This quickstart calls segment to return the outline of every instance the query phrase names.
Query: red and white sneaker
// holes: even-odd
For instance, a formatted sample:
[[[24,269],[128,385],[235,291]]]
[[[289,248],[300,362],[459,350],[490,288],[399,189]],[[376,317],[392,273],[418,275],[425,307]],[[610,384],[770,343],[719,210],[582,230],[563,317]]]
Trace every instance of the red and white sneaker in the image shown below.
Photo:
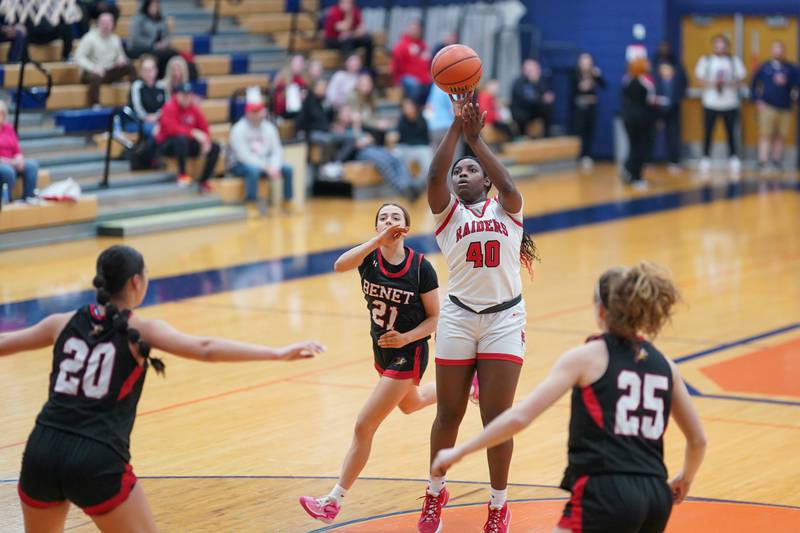
[[[477,404],[479,403],[479,384],[478,380],[477,371],[473,375],[472,382],[469,393],[469,398],[472,403]]]
[[[449,492],[443,487],[438,497],[434,496],[426,491],[426,493],[420,517],[418,523],[418,533],[440,533],[442,529],[441,513],[443,508],[447,503],[449,499]]]
[[[325,523],[332,523],[340,511],[341,507],[336,501],[327,497],[317,498],[306,496],[299,497],[299,502],[303,509],[312,517]]]
[[[186,174],[179,174],[177,177],[177,184],[181,187],[186,187],[190,186],[193,180],[192,180],[191,176],[190,176]]]
[[[483,529],[484,533],[508,533],[510,530],[510,523],[511,513],[506,502],[501,509],[489,507],[488,510],[488,517]]]

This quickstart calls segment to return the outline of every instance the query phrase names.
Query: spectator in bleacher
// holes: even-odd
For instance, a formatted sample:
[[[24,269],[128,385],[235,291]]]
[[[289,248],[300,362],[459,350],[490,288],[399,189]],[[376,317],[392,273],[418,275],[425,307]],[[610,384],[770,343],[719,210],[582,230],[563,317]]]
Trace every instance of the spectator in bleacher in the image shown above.
[[[458,33],[454,31],[450,31],[443,34],[441,40],[434,46],[431,54],[431,58],[433,58],[445,47],[454,44],[458,44]]]
[[[23,24],[8,24],[3,15],[0,15],[0,42],[11,42],[11,43],[5,63],[17,63],[23,60],[26,51],[27,41],[27,30]]]
[[[629,146],[629,152],[623,168],[623,179],[626,183],[631,184],[638,189],[647,189],[647,182],[642,178],[643,167],[648,158],[651,146],[653,119],[653,112],[652,107],[655,102],[655,88],[649,74],[650,65],[647,59],[641,58],[632,60],[628,65],[628,71],[622,82],[622,97],[621,114],[627,134]]]
[[[681,102],[685,95],[686,87],[682,81],[677,70],[673,64],[667,62],[663,62],[658,65],[655,81],[655,88],[656,98],[655,107],[657,126],[664,131],[665,141],[670,172],[675,173],[679,172],[681,142],[680,133],[680,120]]]
[[[55,24],[51,23],[48,17],[44,17],[37,23],[34,22],[34,17],[29,17],[25,23],[28,44],[34,44],[38,45],[47,44],[59,40],[63,42],[61,57],[62,61],[67,61],[72,53],[73,44],[72,21],[67,19],[65,14],[61,14]]]
[[[778,170],[782,169],[784,142],[789,133],[792,121],[792,99],[797,97],[797,92],[800,87],[800,72],[797,67],[786,60],[786,50],[783,41],[774,41],[771,50],[771,59],[760,66],[753,76],[751,94],[757,106],[759,131],[758,164],[761,170],[767,170],[770,164]]]
[[[427,45],[422,38],[422,25],[420,19],[414,18],[408,24],[405,32],[397,43],[392,51],[391,71],[394,84],[402,86],[404,91],[404,95],[412,99],[420,105],[424,104],[432,81],[430,70],[431,55]]]
[[[129,100],[129,104],[139,119],[143,121],[144,133],[151,140],[154,136],[154,131],[158,124],[161,111],[167,100],[166,92],[162,81],[157,79],[157,70],[155,58],[149,56],[144,56],[141,61],[139,72],[140,79],[135,80],[131,85]]]
[[[324,79],[319,79],[311,88],[305,97],[299,114],[295,121],[297,132],[304,132],[306,139],[312,139],[312,132],[329,132],[332,115],[332,110],[325,98],[327,83]]]
[[[592,168],[591,150],[597,115],[598,89],[604,88],[606,83],[599,68],[595,65],[592,55],[588,53],[580,53],[571,82],[572,106],[574,127],[576,132],[581,139],[580,161],[584,168]]]
[[[38,170],[38,165],[36,161],[27,159],[23,156],[17,136],[11,123],[7,121],[8,110],[5,102],[0,99],[0,188],[3,184],[7,185],[9,197],[12,195],[17,176],[21,175],[23,179],[23,199],[34,199]]]
[[[361,9],[356,5],[355,0],[338,0],[337,4],[329,8],[324,23],[325,42],[327,48],[340,50],[343,54],[348,55],[358,48],[364,48],[364,62],[367,69],[372,68],[373,42],[372,36],[367,32],[363,23]]]
[[[357,115],[359,121],[363,128],[375,138],[376,144],[380,145],[384,145],[385,134],[392,124],[387,119],[379,117],[376,112],[376,97],[373,79],[368,73],[362,73],[359,77],[354,91],[347,100],[347,104],[352,112]]]
[[[454,118],[453,109],[453,105],[448,94],[434,84],[431,88],[426,105],[426,117],[432,144],[434,146],[438,146],[449,128]]]
[[[266,119],[266,110],[261,102],[246,103],[244,116],[232,127],[229,140],[230,154],[230,173],[245,179],[246,189],[245,201],[251,202],[257,199],[258,183],[261,176],[273,181],[283,180],[284,201],[289,201],[292,197],[292,167],[285,164],[280,136],[277,127]]]
[[[418,185],[411,176],[405,163],[384,147],[376,146],[374,137],[363,130],[356,114],[354,114],[348,106],[344,105],[338,110],[333,127],[333,133],[347,135],[347,141],[343,143],[337,158],[340,161],[354,160],[369,162],[373,164],[386,182],[390,184],[395,190],[407,197],[412,201],[416,200],[424,189],[425,184]]]
[[[281,70],[275,78],[271,101],[272,114],[288,119],[293,119],[298,115],[302,107],[303,95],[307,87],[307,81],[305,76],[306,64],[304,56],[296,53],[290,60],[288,66]]]
[[[78,4],[83,14],[83,16],[79,24],[80,36],[85,35],[90,29],[91,22],[98,19],[101,14],[106,13],[111,13],[115,25],[120,15],[119,9],[114,0],[78,0]]]
[[[737,154],[736,135],[735,130],[739,114],[741,85],[746,76],[746,70],[741,60],[730,53],[730,43],[727,37],[720,34],[712,39],[713,54],[700,57],[695,69],[696,78],[703,84],[702,102],[704,113],[704,134],[703,155],[699,167],[701,174],[710,170],[710,153],[713,130],[718,118],[723,119],[727,136],[729,152],[729,166],[732,173],[738,174],[741,168],[741,162]]]
[[[220,146],[211,139],[207,122],[203,112],[197,104],[192,91],[192,85],[188,82],[172,89],[172,96],[162,109],[156,139],[159,152],[164,156],[177,158],[178,168],[178,184],[188,186],[193,179],[186,174],[186,161],[187,157],[205,156],[205,164],[199,180],[199,185],[202,192],[209,191],[208,180],[212,175],[220,153]]]
[[[480,111],[486,113],[485,126],[495,130],[507,141],[512,139],[514,135],[510,124],[503,120],[503,113],[504,109],[498,101],[500,89],[500,85],[497,80],[491,79],[486,82],[482,90],[479,90],[477,99]]]
[[[360,73],[363,67],[361,57],[357,54],[352,54],[345,60],[345,69],[336,71],[331,78],[327,88],[326,97],[327,101],[332,105],[334,109],[337,109],[346,103],[348,99],[355,89]]]
[[[170,31],[166,19],[162,14],[160,8],[160,0],[144,0],[140,9],[133,17],[130,25],[127,49],[129,57],[138,58],[145,54],[153,55],[157,60],[158,76],[163,76],[168,61],[179,53],[171,46]]]
[[[171,88],[182,85],[188,82],[195,82],[197,77],[193,77],[189,62],[180,54],[171,58],[167,63],[164,75],[161,81],[167,92],[167,97],[171,97]]]
[[[308,63],[308,67],[306,76],[307,86],[312,88],[316,82],[321,79],[325,78],[324,67],[321,61],[317,59],[311,59]]]
[[[537,60],[530,58],[524,61],[522,67],[522,75],[512,85],[511,109],[512,117],[516,124],[520,135],[527,135],[528,125],[540,118],[543,122],[544,137],[548,137],[550,128],[552,112],[552,107],[555,97],[548,79],[542,76],[541,66]]]
[[[427,124],[416,102],[410,98],[404,98],[402,104],[402,113],[397,126],[399,136],[397,145],[393,148],[395,155],[408,166],[409,163],[414,162],[418,165],[419,172],[415,178],[418,185],[422,186],[425,182],[428,170],[433,157],[433,150]]]
[[[90,106],[97,105],[99,101],[100,85],[119,81],[127,77],[131,81],[136,78],[136,71],[124,52],[120,38],[113,33],[114,21],[111,13],[102,13],[98,18],[97,27],[87,33],[81,40],[76,53],[76,62],[81,70],[81,82],[89,85],[88,102]]]

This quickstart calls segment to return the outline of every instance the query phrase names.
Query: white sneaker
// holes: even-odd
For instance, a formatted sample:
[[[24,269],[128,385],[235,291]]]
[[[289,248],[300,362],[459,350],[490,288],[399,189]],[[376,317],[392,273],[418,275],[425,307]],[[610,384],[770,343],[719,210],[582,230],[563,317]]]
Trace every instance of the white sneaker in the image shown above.
[[[646,180],[642,179],[641,180],[637,180],[632,183],[633,188],[637,190],[638,191],[647,191],[649,188],[648,182]]]
[[[734,156],[729,159],[729,168],[731,173],[738,175],[741,171],[741,160],[736,156]]]
[[[593,165],[593,161],[591,157],[585,156],[581,158],[580,163],[582,168],[586,170],[592,169]]]
[[[698,171],[703,174],[705,174],[709,173],[711,166],[711,162],[709,158],[707,157],[703,157],[700,161],[698,167]]]

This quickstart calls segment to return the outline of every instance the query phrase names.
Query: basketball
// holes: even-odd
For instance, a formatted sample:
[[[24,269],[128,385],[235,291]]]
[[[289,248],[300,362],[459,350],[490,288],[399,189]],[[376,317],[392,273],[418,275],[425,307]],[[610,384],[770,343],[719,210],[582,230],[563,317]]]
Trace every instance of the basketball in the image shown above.
[[[469,92],[476,87],[482,75],[482,63],[480,58],[472,48],[461,44],[454,44],[445,47],[433,58],[431,66],[431,73],[434,81],[439,88],[450,94],[461,94]]]

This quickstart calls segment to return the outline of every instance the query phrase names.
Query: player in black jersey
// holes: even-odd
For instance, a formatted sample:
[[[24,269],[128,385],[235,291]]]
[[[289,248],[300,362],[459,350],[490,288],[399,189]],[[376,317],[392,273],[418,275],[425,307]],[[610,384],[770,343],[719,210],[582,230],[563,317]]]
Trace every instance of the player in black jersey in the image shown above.
[[[504,441],[523,429],[572,388],[568,465],[561,486],[573,494],[554,533],[658,533],[665,529],[673,503],[683,502],[702,460],[706,445],[704,432],[686,387],[675,365],[640,335],[655,336],[669,318],[679,294],[663,269],[644,261],[629,269],[613,268],[600,276],[595,293],[595,305],[598,322],[604,333],[567,352],[557,361],[548,377],[524,400],[491,422],[482,433],[457,447],[440,451],[432,465],[433,475],[440,475],[468,454]],[[663,434],[671,413],[687,440],[684,468],[668,483],[663,457]]]
[[[62,531],[70,502],[82,508],[102,531],[116,533],[157,531],[150,508],[130,465],[129,439],[148,366],[153,366],[157,373],[164,373],[164,362],[149,355],[151,347],[183,357],[209,362],[305,359],[321,352],[323,347],[314,342],[305,342],[277,349],[225,339],[196,337],[179,332],[163,321],[131,316],[131,310],[140,305],[146,295],[148,280],[142,256],[131,247],[113,246],[99,254],[93,283],[97,291],[97,305],[85,305],[73,313],[54,314],[28,329],[0,335],[0,356],[54,345],[48,399],[37,418],[24,452],[18,489],[27,532]]]
[[[329,495],[319,498],[304,496],[300,497],[300,504],[309,515],[326,523],[333,521],[339,512],[344,496],[354,483],[368,460],[374,434],[381,423],[396,406],[404,413],[411,413],[436,402],[436,386],[433,382],[417,388],[428,363],[428,339],[435,330],[439,313],[438,280],[432,265],[419,253],[403,244],[410,225],[409,213],[398,204],[384,204],[378,210],[375,221],[376,235],[368,241],[347,251],[338,258],[334,268],[338,273],[358,268],[361,279],[361,286],[371,318],[371,333],[375,365],[380,378],[372,393],[357,417],[352,443],[344,461],[337,483]]]

